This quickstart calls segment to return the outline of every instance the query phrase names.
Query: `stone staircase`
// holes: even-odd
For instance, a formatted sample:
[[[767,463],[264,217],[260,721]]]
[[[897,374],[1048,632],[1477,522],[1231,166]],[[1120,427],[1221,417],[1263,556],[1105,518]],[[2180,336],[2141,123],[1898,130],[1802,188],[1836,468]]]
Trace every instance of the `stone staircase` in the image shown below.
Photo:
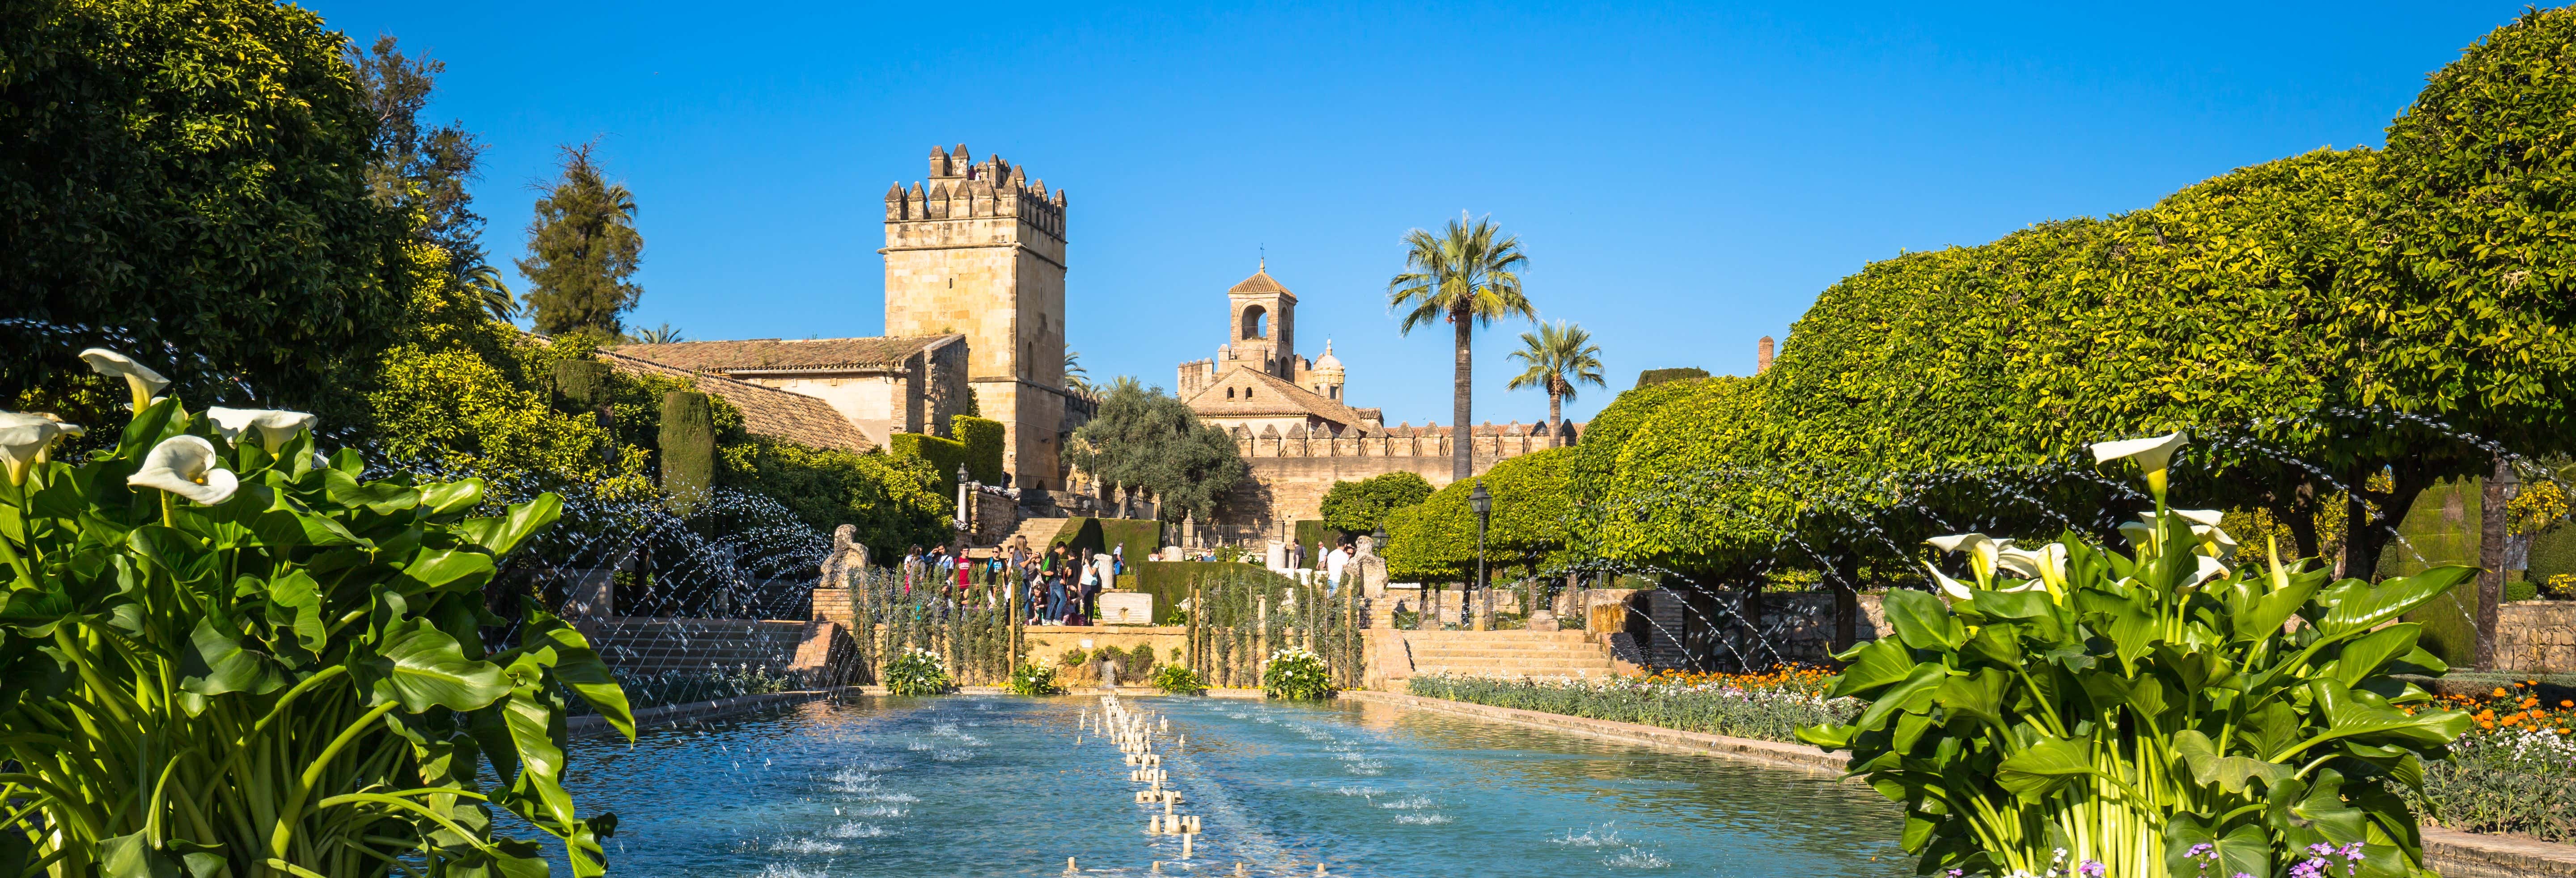
[[[1050,541],[1060,534],[1071,519],[1064,517],[1029,518],[1022,521],[1011,537],[1005,538],[999,546],[1006,550],[1018,540],[1024,539],[1030,551],[1044,552]]]
[[[1414,674],[1445,673],[1459,675],[1510,678],[1533,677],[1607,677],[1616,675],[1609,653],[1581,631],[1516,631],[1479,631],[1405,632],[1403,636],[1409,648]]]
[[[729,672],[746,666],[780,672],[795,666],[808,635],[808,622],[796,621],[624,617],[600,620],[590,639],[597,653],[611,666],[629,674],[650,675],[667,672],[702,673],[720,668]]]

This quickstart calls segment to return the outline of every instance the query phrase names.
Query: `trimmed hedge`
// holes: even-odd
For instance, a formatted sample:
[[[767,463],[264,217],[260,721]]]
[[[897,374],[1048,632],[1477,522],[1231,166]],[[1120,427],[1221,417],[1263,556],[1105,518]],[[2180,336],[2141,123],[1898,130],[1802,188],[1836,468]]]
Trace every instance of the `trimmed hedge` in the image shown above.
[[[1300,566],[1306,569],[1322,569],[1323,558],[1314,550],[1320,540],[1328,550],[1337,547],[1347,539],[1354,539],[1359,535],[1328,527],[1324,521],[1305,520],[1294,522],[1293,539],[1297,545],[1304,547],[1306,554]]]
[[[967,460],[967,449],[964,443],[927,434],[913,433],[897,433],[892,435],[889,447],[894,456],[915,458],[928,462],[938,475],[943,497],[954,497],[958,486],[956,475],[959,466]]]
[[[1175,562],[1153,561],[1138,562],[1130,561],[1128,569],[1135,572],[1133,590],[1154,595],[1156,624],[1172,625],[1183,624],[1179,603],[1189,597],[1192,583],[1199,579],[1232,576],[1274,575],[1255,565],[1233,562],[1182,561]]]
[[[999,484],[1002,478],[1006,433],[1004,425],[994,420],[962,414],[950,416],[951,436],[963,446],[963,458],[973,479],[986,484]]]
[[[1069,520],[1062,530],[1048,541],[1048,545],[1066,545],[1074,549],[1089,549],[1095,552],[1108,552],[1113,547],[1121,547],[1131,569],[1139,562],[1150,557],[1160,546],[1161,523],[1156,521],[1119,519],[1077,518]]]
[[[1703,369],[1694,367],[1651,369],[1641,371],[1635,387],[1640,388],[1672,381],[1705,378],[1710,377],[1710,373]]]

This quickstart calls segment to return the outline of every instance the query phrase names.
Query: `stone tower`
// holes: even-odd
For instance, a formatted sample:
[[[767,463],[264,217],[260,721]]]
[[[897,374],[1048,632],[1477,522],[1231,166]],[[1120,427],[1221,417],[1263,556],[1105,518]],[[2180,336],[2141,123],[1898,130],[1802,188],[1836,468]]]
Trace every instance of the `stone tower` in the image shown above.
[[[1294,381],[1301,363],[1295,352],[1294,336],[1296,296],[1266,273],[1266,258],[1254,274],[1229,289],[1229,359],[1249,361],[1264,372]]]
[[[1005,468],[1023,489],[1063,489],[1060,450],[1066,433],[1068,393],[1064,386],[1066,238],[1066,197],[994,155],[977,164],[962,143],[952,150],[930,149],[927,182],[890,188],[885,197],[886,335],[965,334],[969,348],[968,381],[983,416],[999,421],[1006,427]]]

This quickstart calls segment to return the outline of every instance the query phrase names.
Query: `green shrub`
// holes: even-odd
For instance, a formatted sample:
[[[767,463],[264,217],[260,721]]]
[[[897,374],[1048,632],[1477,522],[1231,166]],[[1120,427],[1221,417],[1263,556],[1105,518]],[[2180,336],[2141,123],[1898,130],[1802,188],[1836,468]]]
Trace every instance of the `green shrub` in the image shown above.
[[[1398,471],[1355,481],[1338,481],[1330,488],[1320,504],[1321,526],[1350,534],[1371,533],[1381,527],[1386,514],[1394,510],[1421,503],[1435,492],[1429,482],[1419,475],[1408,471]],[[1300,530],[1295,537],[1311,549],[1314,535],[1303,530],[1309,522],[1298,522]]]
[[[894,433],[887,446],[892,455],[898,458],[916,459],[927,463],[936,476],[940,494],[944,497],[954,497],[958,486],[956,475],[961,465],[967,461],[966,448],[963,443],[929,434],[915,433]]]
[[[884,678],[889,694],[900,696],[917,696],[942,694],[951,690],[955,684],[945,660],[941,655],[919,647],[911,647],[885,665]]]
[[[1161,523],[1156,521],[1091,518],[1075,518],[1067,521],[1063,529],[1047,540],[1047,545],[1065,545],[1074,550],[1089,549],[1095,552],[1106,552],[1120,548],[1130,567],[1150,557],[1160,546]]]
[[[720,448],[719,485],[775,498],[806,524],[825,534],[844,522],[856,526],[858,541],[874,548],[880,557],[899,554],[906,545],[933,545],[947,540],[954,495],[938,493],[935,472],[919,459],[809,447],[757,435]]]
[[[716,460],[715,428],[707,394],[684,390],[673,390],[664,394],[659,439],[662,486],[674,508],[686,512],[705,502],[709,497],[714,483]]]
[[[1658,678],[1515,680],[1440,675],[1417,675],[1408,680],[1408,692],[1413,695],[1737,737],[1793,743],[1798,728],[1847,722],[1859,713],[1859,703],[1850,699],[1829,699],[1813,687],[1749,687],[1732,680],[1700,681]]]
[[[981,483],[998,485],[1002,480],[1006,433],[1005,425],[993,420],[961,414],[950,416],[951,437],[961,445],[962,458],[972,478]]]
[[[1164,665],[1155,669],[1150,683],[1165,694],[1196,695],[1203,693],[1207,687],[1200,674],[1182,665]]]
[[[1124,677],[1129,681],[1147,679],[1153,673],[1157,663],[1156,651],[1149,644],[1139,643],[1126,653]]]
[[[615,829],[611,814],[582,819],[564,786],[567,694],[585,701],[630,739],[635,728],[623,693],[580,632],[533,605],[523,607],[517,647],[486,653],[482,631],[506,624],[486,609],[486,588],[511,553],[556,520],[562,501],[551,493],[474,518],[486,502],[482,481],[361,480],[368,467],[353,448],[320,461],[307,416],[283,412],[192,412],[136,381],[136,414],[113,445],[77,463],[19,461],[25,416],[0,413],[9,478],[0,485],[0,566],[10,594],[0,620],[0,747],[13,831],[0,835],[0,858],[12,874],[36,857],[66,875],[385,875],[399,862],[432,874],[521,874],[546,868],[535,845],[496,834],[494,805],[564,842],[575,875],[604,874],[600,838]]]
[[[1057,665],[1064,668],[1074,668],[1082,666],[1090,660],[1090,656],[1083,650],[1079,648],[1069,648],[1059,655]]]
[[[1858,698],[1869,706],[1851,723],[1801,729],[1799,738],[1828,750],[1849,749],[1854,770],[1908,810],[1905,849],[1921,854],[1917,872],[2038,873],[2064,863],[2101,863],[2111,875],[2279,873],[2305,862],[2313,845],[2391,876],[2422,865],[2415,814],[2384,785],[2410,782],[2472,724],[2468,714],[2441,709],[2428,693],[2392,674],[2441,675],[2448,665],[2418,645],[2423,626],[2396,621],[2472,576],[2474,568],[2448,566],[2374,584],[2280,562],[2235,558],[2222,533],[2166,508],[2165,457],[2180,438],[2097,445],[2099,459],[2141,458],[2156,509],[2123,531],[2131,551],[2118,553],[2071,537],[2029,552],[1972,533],[1934,541],[1970,557],[1966,584],[1935,574],[1944,598],[1911,589],[1888,592],[1882,607],[1895,634],[1838,655],[1849,664],[1828,694]]]
[[[1023,663],[1014,669],[1007,686],[1009,692],[1016,695],[1031,696],[1063,695],[1067,691],[1059,682],[1055,669],[1032,663]]]
[[[1310,701],[1330,699],[1334,693],[1329,669],[1321,656],[1299,647],[1290,647],[1273,652],[1263,672],[1263,687],[1267,697]]]
[[[1641,388],[1676,381],[1711,377],[1710,373],[1703,369],[1695,367],[1678,367],[1642,370],[1634,387]]]

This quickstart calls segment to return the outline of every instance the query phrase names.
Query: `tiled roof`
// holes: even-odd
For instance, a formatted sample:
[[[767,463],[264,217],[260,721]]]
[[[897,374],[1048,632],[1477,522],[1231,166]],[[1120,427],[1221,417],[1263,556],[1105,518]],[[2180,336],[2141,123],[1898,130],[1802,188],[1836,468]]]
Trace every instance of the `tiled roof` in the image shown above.
[[[839,449],[864,453],[876,447],[872,440],[820,398],[711,374],[697,373],[668,364],[626,355],[621,351],[634,347],[667,348],[683,345],[630,345],[596,352],[601,361],[620,371],[693,379],[699,390],[723,399],[743,413],[746,432],[816,448]]]
[[[1203,416],[1220,417],[1247,417],[1309,415],[1337,423],[1347,428],[1361,427],[1367,420],[1358,410],[1299,387],[1281,378],[1245,365],[1238,365],[1218,376],[1186,402],[1192,410]],[[1250,399],[1227,399],[1226,392],[1229,387],[1240,387],[1247,379],[1258,387]]]
[[[834,370],[866,370],[895,368],[909,357],[945,339],[961,337],[954,335],[793,340],[764,339],[619,345],[605,350],[697,373],[727,373],[739,371]]]
[[[1266,267],[1230,288],[1228,293],[1282,294],[1293,300],[1295,295],[1266,273]]]

